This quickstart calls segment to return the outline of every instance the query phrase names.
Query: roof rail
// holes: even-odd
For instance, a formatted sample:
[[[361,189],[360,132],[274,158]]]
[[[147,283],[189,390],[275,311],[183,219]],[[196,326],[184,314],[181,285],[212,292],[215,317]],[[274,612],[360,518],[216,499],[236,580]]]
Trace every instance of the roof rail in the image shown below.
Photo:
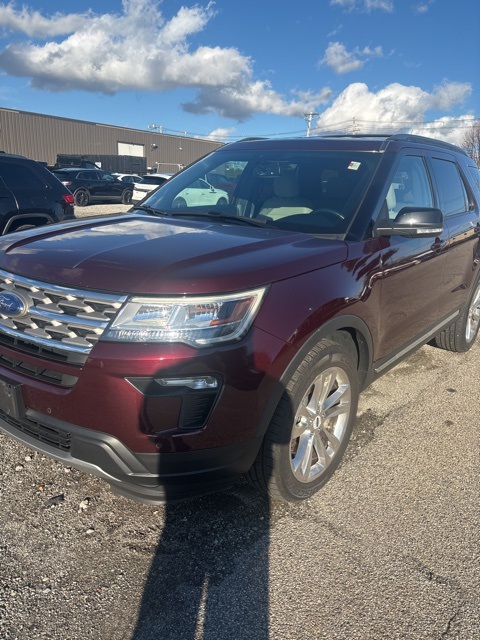
[[[458,146],[438,139],[412,134],[373,133],[370,134],[366,133],[356,134],[358,133],[353,133],[349,134],[331,134],[323,135],[320,137],[331,138],[384,138],[384,147],[391,141],[403,141],[416,143],[433,145],[468,156],[468,154],[465,150]]]
[[[467,152],[459,146],[440,140],[428,137],[411,134],[394,134],[389,137],[389,140],[408,141],[421,144],[428,144],[433,145],[463,154],[468,156]]]
[[[319,137],[332,138],[386,138],[391,137],[392,133],[373,133],[367,134],[369,133],[359,134],[354,133],[346,134],[342,134],[319,134]]]

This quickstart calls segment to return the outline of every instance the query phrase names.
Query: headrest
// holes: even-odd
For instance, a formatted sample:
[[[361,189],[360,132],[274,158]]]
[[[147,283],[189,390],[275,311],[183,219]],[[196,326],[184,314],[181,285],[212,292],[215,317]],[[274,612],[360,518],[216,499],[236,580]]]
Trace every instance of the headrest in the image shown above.
[[[281,176],[274,178],[273,190],[275,196],[283,198],[293,198],[299,195],[299,190],[297,178],[296,174],[292,172],[293,173],[286,173]]]

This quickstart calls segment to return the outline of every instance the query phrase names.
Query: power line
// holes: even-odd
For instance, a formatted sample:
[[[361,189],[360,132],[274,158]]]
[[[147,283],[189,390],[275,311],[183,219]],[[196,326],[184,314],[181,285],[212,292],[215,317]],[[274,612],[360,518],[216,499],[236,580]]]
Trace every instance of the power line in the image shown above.
[[[312,118],[317,114],[312,112],[304,115],[307,120],[307,135],[312,134],[317,135],[328,132],[360,133],[369,125],[374,129],[387,130],[393,128],[416,128],[438,133],[444,131],[459,129],[467,129],[480,123],[480,118],[475,118],[468,120],[457,118],[447,121],[444,125],[441,120],[431,121],[404,120],[396,121],[383,121],[358,119],[357,117],[333,123],[325,124],[319,127],[311,127]],[[222,140],[233,141],[248,137],[273,138],[277,137],[300,136],[305,135],[305,129],[297,129],[299,130],[269,133],[227,134],[218,137]],[[170,129],[161,125],[149,125],[149,128],[163,134],[179,135],[183,137],[213,140],[211,134],[188,132],[184,130]]]

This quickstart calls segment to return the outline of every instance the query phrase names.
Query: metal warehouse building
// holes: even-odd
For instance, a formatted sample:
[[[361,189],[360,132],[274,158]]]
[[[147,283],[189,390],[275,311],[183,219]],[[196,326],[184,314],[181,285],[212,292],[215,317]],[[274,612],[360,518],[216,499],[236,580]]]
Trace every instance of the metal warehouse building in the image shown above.
[[[148,170],[173,173],[209,152],[221,146],[220,142],[140,130],[15,110],[0,107],[0,150],[9,153],[19,154],[50,165],[55,163],[58,154],[83,155],[135,156],[145,158]]]

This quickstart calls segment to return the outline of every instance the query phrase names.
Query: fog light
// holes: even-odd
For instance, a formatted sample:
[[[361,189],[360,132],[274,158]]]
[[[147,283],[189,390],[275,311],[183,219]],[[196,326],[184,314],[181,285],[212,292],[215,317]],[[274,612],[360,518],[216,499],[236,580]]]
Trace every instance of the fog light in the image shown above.
[[[164,387],[186,387],[197,390],[214,389],[218,388],[218,380],[212,376],[195,376],[197,377],[179,378],[165,378],[155,379],[155,382]]]

